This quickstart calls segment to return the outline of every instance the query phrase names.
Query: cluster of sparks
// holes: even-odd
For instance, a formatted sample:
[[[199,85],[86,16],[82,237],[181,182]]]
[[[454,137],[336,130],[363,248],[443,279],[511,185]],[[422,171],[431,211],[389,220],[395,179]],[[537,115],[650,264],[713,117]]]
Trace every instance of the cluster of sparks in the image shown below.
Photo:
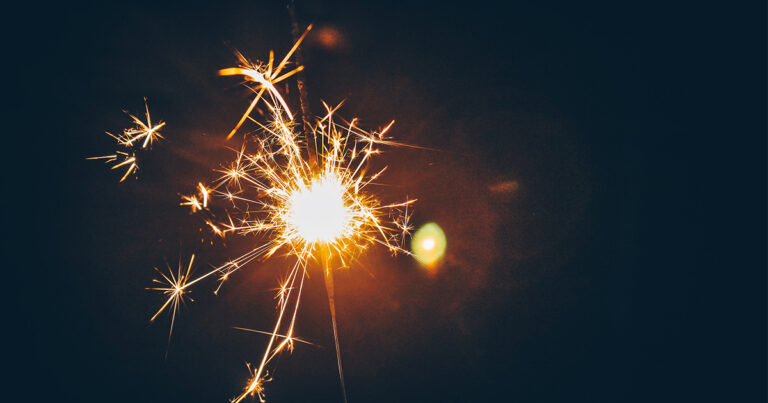
[[[119,182],[122,182],[133,173],[137,172],[139,168],[138,161],[135,150],[138,148],[142,149],[146,149],[152,145],[155,141],[163,138],[159,131],[165,124],[165,122],[160,122],[154,125],[152,123],[146,99],[145,101],[146,122],[131,114],[126,112],[132,119],[134,126],[123,130],[123,132],[116,135],[109,132],[105,133],[116,140],[118,145],[125,148],[126,151],[117,150],[114,154],[87,158],[91,160],[104,159],[106,164],[114,163],[111,169],[125,168],[126,170]]]
[[[409,207],[415,200],[390,204],[382,203],[368,191],[377,181],[386,168],[369,172],[371,157],[380,153],[379,146],[396,144],[385,136],[394,121],[379,131],[367,132],[358,127],[356,118],[347,122],[334,116],[338,108],[325,105],[325,113],[301,133],[287,104],[274,85],[301,70],[302,66],[281,74],[311,25],[279,64],[273,67],[274,55],[271,51],[268,63],[252,63],[238,53],[240,66],[221,70],[219,75],[243,75],[246,84],[256,95],[242,117],[227,138],[231,138],[248,119],[257,126],[257,135],[246,135],[232,162],[218,171],[222,176],[206,184],[200,182],[194,195],[184,196],[181,204],[190,206],[193,212],[207,214],[205,222],[216,236],[237,235],[257,235],[264,243],[241,256],[196,277],[190,275],[194,255],[185,270],[181,264],[177,273],[162,274],[152,289],[164,293],[168,298],[152,317],[153,321],[166,310],[171,314],[171,333],[178,308],[186,297],[190,286],[207,278],[218,279],[217,294],[224,282],[239,270],[255,260],[279,254],[291,257],[295,261],[277,289],[277,317],[272,331],[262,332],[269,335],[269,341],[245,388],[233,401],[238,403],[249,396],[257,396],[264,402],[264,383],[270,380],[266,366],[281,352],[293,350],[295,341],[294,328],[305,279],[311,262],[316,261],[322,265],[328,291],[335,333],[335,309],[333,305],[333,269],[349,266],[355,256],[372,245],[382,245],[393,253],[405,252],[402,243],[411,230],[409,223]],[[143,140],[142,147],[151,144],[162,124],[152,127],[147,111],[147,124],[141,123],[142,132],[127,131],[121,136],[115,136],[119,143],[129,147]],[[226,213],[217,218],[208,206],[218,200],[226,206]],[[261,122],[250,116],[258,104],[263,106],[267,118]],[[338,349],[338,338],[335,334],[342,387],[343,380]],[[113,168],[136,162],[127,159]]]

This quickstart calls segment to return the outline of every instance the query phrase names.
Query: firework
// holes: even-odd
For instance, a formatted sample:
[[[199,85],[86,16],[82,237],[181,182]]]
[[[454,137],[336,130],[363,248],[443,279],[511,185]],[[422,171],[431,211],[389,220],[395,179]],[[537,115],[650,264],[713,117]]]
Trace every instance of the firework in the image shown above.
[[[274,54],[270,52],[268,63],[252,63],[237,52],[241,66],[220,70],[219,75],[242,75],[256,96],[227,138],[231,138],[249,118],[257,127],[259,135],[246,137],[231,163],[218,171],[222,176],[206,185],[200,182],[194,195],[184,196],[181,204],[208,215],[205,222],[218,237],[233,234],[244,236],[257,235],[264,241],[251,251],[193,279],[189,270],[163,276],[162,286],[154,288],[168,297],[151,320],[166,310],[171,310],[171,325],[188,286],[207,278],[216,278],[219,283],[215,293],[237,271],[257,259],[270,257],[280,252],[293,258],[293,264],[277,289],[277,316],[273,329],[267,333],[269,340],[258,365],[253,368],[251,378],[244,390],[233,400],[238,403],[249,396],[257,396],[264,402],[264,383],[269,380],[267,365],[281,352],[294,350],[294,328],[305,278],[311,262],[316,261],[322,265],[330,304],[340,378],[343,390],[344,383],[336,330],[332,271],[339,267],[348,267],[353,257],[372,245],[381,245],[393,253],[404,252],[403,241],[410,231],[408,207],[416,200],[385,204],[368,191],[370,185],[377,182],[386,168],[369,173],[369,160],[380,152],[380,145],[397,145],[386,136],[394,121],[381,130],[369,132],[358,127],[356,118],[348,122],[336,118],[335,113],[339,106],[332,107],[324,103],[325,113],[309,125],[309,133],[300,134],[288,105],[274,85],[301,70],[302,65],[280,75],[308,31],[309,27],[278,65],[273,68]],[[228,205],[226,219],[217,219],[208,208],[215,199]],[[268,117],[262,122],[250,115],[260,101]],[[152,143],[148,133],[143,141]]]

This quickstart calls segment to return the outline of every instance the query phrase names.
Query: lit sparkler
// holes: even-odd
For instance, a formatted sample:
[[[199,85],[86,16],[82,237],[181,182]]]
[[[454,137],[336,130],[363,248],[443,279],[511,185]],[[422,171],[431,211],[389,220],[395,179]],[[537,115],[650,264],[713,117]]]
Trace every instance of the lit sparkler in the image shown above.
[[[341,123],[335,117],[336,107],[325,106],[325,113],[311,125],[311,133],[300,136],[295,129],[294,117],[284,99],[274,85],[301,70],[302,66],[279,75],[308,31],[308,27],[282,61],[273,69],[274,54],[270,52],[269,63],[251,63],[238,52],[241,67],[220,70],[219,75],[242,75],[257,86],[251,87],[257,95],[227,138],[231,138],[248,118],[260,128],[262,136],[246,140],[229,167],[219,171],[223,175],[208,185],[199,184],[196,195],[184,196],[182,204],[190,206],[194,212],[206,210],[214,197],[228,201],[233,207],[224,221],[205,220],[216,235],[223,236],[229,233],[261,236],[264,242],[253,250],[194,279],[180,272],[175,276],[163,276],[166,286],[155,288],[169,297],[152,318],[170,309],[172,326],[178,306],[189,286],[209,277],[216,277],[219,282],[216,293],[232,274],[256,259],[269,257],[280,251],[296,259],[277,291],[277,317],[268,342],[258,366],[253,369],[251,379],[234,403],[256,394],[264,402],[264,383],[269,380],[267,366],[273,358],[283,351],[292,351],[295,343],[294,327],[309,263],[314,260],[322,264],[329,297],[340,378],[343,390],[344,383],[336,330],[332,270],[337,267],[348,267],[350,259],[372,245],[382,245],[393,253],[404,252],[402,241],[410,232],[408,207],[416,200],[385,204],[367,191],[387,168],[369,174],[368,167],[371,157],[380,153],[379,145],[397,145],[385,136],[394,121],[380,131],[370,132],[358,128],[356,119]],[[268,121],[260,122],[250,116],[260,99],[268,111]],[[143,138],[151,143],[148,134]]]

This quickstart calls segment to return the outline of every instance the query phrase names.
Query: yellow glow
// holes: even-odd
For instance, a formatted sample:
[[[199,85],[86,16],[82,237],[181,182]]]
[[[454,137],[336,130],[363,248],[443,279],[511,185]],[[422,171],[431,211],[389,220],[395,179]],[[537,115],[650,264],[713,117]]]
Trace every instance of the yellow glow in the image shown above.
[[[307,187],[301,186],[289,199],[289,210],[286,218],[289,224],[294,227],[301,238],[306,242],[330,242],[344,234],[345,230],[349,224],[350,213],[344,203],[343,197],[345,190],[336,178],[331,178],[316,180]]]
[[[435,223],[427,223],[418,230],[413,236],[411,245],[414,256],[419,263],[425,266],[431,266],[438,262],[444,255],[446,247],[446,238],[444,233],[440,227]]]
[[[431,237],[423,240],[421,245],[423,249],[428,251],[434,249],[435,245],[435,239]]]

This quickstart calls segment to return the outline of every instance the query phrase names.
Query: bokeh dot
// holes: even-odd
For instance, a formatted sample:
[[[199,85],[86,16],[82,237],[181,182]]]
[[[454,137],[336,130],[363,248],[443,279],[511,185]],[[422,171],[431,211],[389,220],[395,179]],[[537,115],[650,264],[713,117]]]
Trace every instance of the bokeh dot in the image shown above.
[[[414,234],[411,241],[411,248],[415,258],[422,266],[428,267],[432,267],[436,265],[444,255],[446,249],[447,243],[445,235],[442,229],[435,222],[430,222],[419,228]]]

